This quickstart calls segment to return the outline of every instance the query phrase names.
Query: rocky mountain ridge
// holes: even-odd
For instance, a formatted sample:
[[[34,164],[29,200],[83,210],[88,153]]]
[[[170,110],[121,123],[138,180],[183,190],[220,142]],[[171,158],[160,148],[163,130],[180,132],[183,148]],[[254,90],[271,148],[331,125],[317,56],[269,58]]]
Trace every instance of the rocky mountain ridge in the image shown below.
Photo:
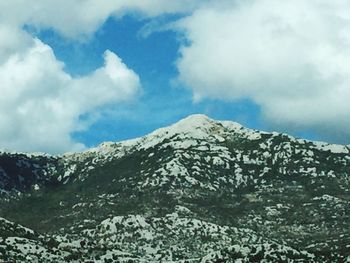
[[[262,132],[248,129],[236,123],[224,121],[214,121],[203,115],[193,115],[169,127],[162,128],[142,138],[116,143],[106,143],[82,153],[71,153],[60,156],[0,153],[0,217],[7,218],[0,221],[0,262],[15,262],[30,257],[31,262],[175,262],[300,262],[344,262],[350,259],[349,211],[350,201],[350,150],[348,146],[336,145],[299,139],[283,134]],[[21,226],[12,222],[20,223],[37,231],[29,235],[24,234]],[[5,231],[11,223],[16,226],[11,233]]]

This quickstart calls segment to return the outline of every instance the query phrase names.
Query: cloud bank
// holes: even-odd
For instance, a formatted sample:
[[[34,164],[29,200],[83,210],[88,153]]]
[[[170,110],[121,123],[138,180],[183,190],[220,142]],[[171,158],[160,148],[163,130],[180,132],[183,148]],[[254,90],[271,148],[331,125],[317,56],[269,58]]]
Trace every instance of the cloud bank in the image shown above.
[[[212,8],[200,8],[177,24],[177,29],[184,32],[189,44],[181,47],[181,57],[177,62],[180,80],[193,90],[195,100],[200,100],[207,97],[228,100],[243,98],[250,98],[261,107],[264,119],[273,127],[285,127],[289,129],[312,129],[324,137],[349,143],[350,123],[348,116],[350,109],[350,16],[348,12],[350,5],[349,1],[299,0],[288,1],[272,0],[260,0],[258,1],[242,1],[235,5],[225,3]]]

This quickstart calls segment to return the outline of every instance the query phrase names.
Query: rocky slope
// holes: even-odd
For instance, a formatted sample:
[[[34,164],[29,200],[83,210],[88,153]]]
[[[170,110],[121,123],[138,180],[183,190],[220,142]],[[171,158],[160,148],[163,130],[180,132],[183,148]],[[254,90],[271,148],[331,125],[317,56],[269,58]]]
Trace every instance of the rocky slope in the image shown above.
[[[350,262],[350,147],[296,139],[284,134],[262,132],[248,129],[236,123],[212,120],[202,115],[193,115],[169,127],[160,129],[142,138],[116,143],[105,143],[94,149],[81,153],[72,153],[61,156],[33,155],[14,153],[0,153],[0,216],[7,219],[0,219],[0,262],[216,262],[304,262]]]

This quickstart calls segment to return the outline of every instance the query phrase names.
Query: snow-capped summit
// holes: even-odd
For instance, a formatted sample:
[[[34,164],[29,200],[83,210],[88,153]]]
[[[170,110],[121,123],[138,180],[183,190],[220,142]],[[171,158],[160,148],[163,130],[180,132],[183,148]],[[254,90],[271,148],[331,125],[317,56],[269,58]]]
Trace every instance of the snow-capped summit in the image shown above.
[[[203,114],[193,114],[183,119],[168,127],[162,128],[157,131],[165,131],[170,134],[189,133],[195,136],[199,130],[208,134],[208,135],[214,131],[226,128],[227,129],[241,129],[243,126],[235,122],[229,121],[220,121],[214,120]]]
[[[182,119],[176,123],[170,126],[169,128],[177,129],[179,133],[180,132],[188,131],[192,129],[199,128],[203,128],[207,126],[213,125],[216,122],[207,116],[203,114],[194,114],[192,115],[191,115]]]
[[[189,135],[195,138],[204,138],[208,136],[210,131],[214,127],[218,127],[219,123],[202,114],[194,114],[196,115],[191,115],[181,120],[170,126],[158,129],[150,134],[149,136],[154,138],[155,137],[163,137],[165,136],[169,138],[177,134]]]
[[[221,136],[235,130],[237,131],[243,127],[240,124],[228,121],[216,121],[203,114],[193,114],[167,127],[160,128],[145,136],[134,139],[123,141],[116,143],[110,142],[102,144],[95,148],[88,150],[88,152],[94,152],[106,154],[110,152],[115,152],[118,148],[118,153],[126,151],[141,149],[147,149],[161,143],[166,140],[170,140],[185,143],[191,140],[225,140]],[[251,130],[245,128],[245,132],[248,134],[252,132]]]

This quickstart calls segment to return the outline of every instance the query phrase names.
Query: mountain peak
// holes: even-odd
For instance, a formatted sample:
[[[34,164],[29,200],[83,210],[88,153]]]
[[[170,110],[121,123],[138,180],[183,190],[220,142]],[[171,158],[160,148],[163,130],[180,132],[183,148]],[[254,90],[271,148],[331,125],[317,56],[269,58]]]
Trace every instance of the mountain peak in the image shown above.
[[[233,132],[243,134],[247,137],[254,137],[259,136],[259,133],[252,130],[248,129],[237,123],[232,121],[218,121],[210,118],[203,114],[194,114],[188,116],[169,126],[163,127],[156,130],[151,133],[141,137],[120,142],[115,142],[101,143],[98,147],[90,149],[86,152],[98,152],[104,154],[111,152],[115,152],[116,148],[115,146],[119,145],[128,149],[138,149],[140,146],[143,150],[149,148],[161,143],[165,140],[174,140],[174,136],[178,140],[184,142],[190,140],[216,140],[223,141],[225,136]],[[120,151],[119,147],[117,151]]]
[[[194,139],[202,139],[207,138],[214,133],[219,133],[229,126],[230,128],[235,127],[243,127],[237,123],[231,122],[226,122],[218,121],[214,120],[203,114],[195,114],[187,117],[169,126],[158,129],[145,137],[149,137],[149,139],[163,137],[170,138],[175,135],[179,135],[187,137],[190,137]]]
[[[0,262],[66,262],[74,259],[78,262],[113,262],[117,260],[143,262],[207,262],[258,261],[279,262],[283,257],[286,261],[311,262],[349,262],[348,249],[350,228],[348,222],[350,184],[349,180],[350,154],[346,147],[302,140],[284,134],[268,133],[246,128],[232,121],[215,121],[200,113],[187,117],[174,124],[142,137],[117,143],[108,142],[86,152],[62,156],[35,156],[12,154],[0,154]],[[20,225],[32,228],[35,232]]]
[[[189,124],[193,126],[201,125],[206,124],[207,124],[214,121],[215,120],[210,119],[207,115],[203,114],[193,114],[184,118],[177,122],[177,124]]]
[[[183,132],[190,132],[194,130],[212,125],[216,123],[215,121],[211,119],[207,116],[203,114],[194,114],[182,119],[174,124],[168,127],[164,127],[166,128],[164,129],[175,130],[180,133]]]

